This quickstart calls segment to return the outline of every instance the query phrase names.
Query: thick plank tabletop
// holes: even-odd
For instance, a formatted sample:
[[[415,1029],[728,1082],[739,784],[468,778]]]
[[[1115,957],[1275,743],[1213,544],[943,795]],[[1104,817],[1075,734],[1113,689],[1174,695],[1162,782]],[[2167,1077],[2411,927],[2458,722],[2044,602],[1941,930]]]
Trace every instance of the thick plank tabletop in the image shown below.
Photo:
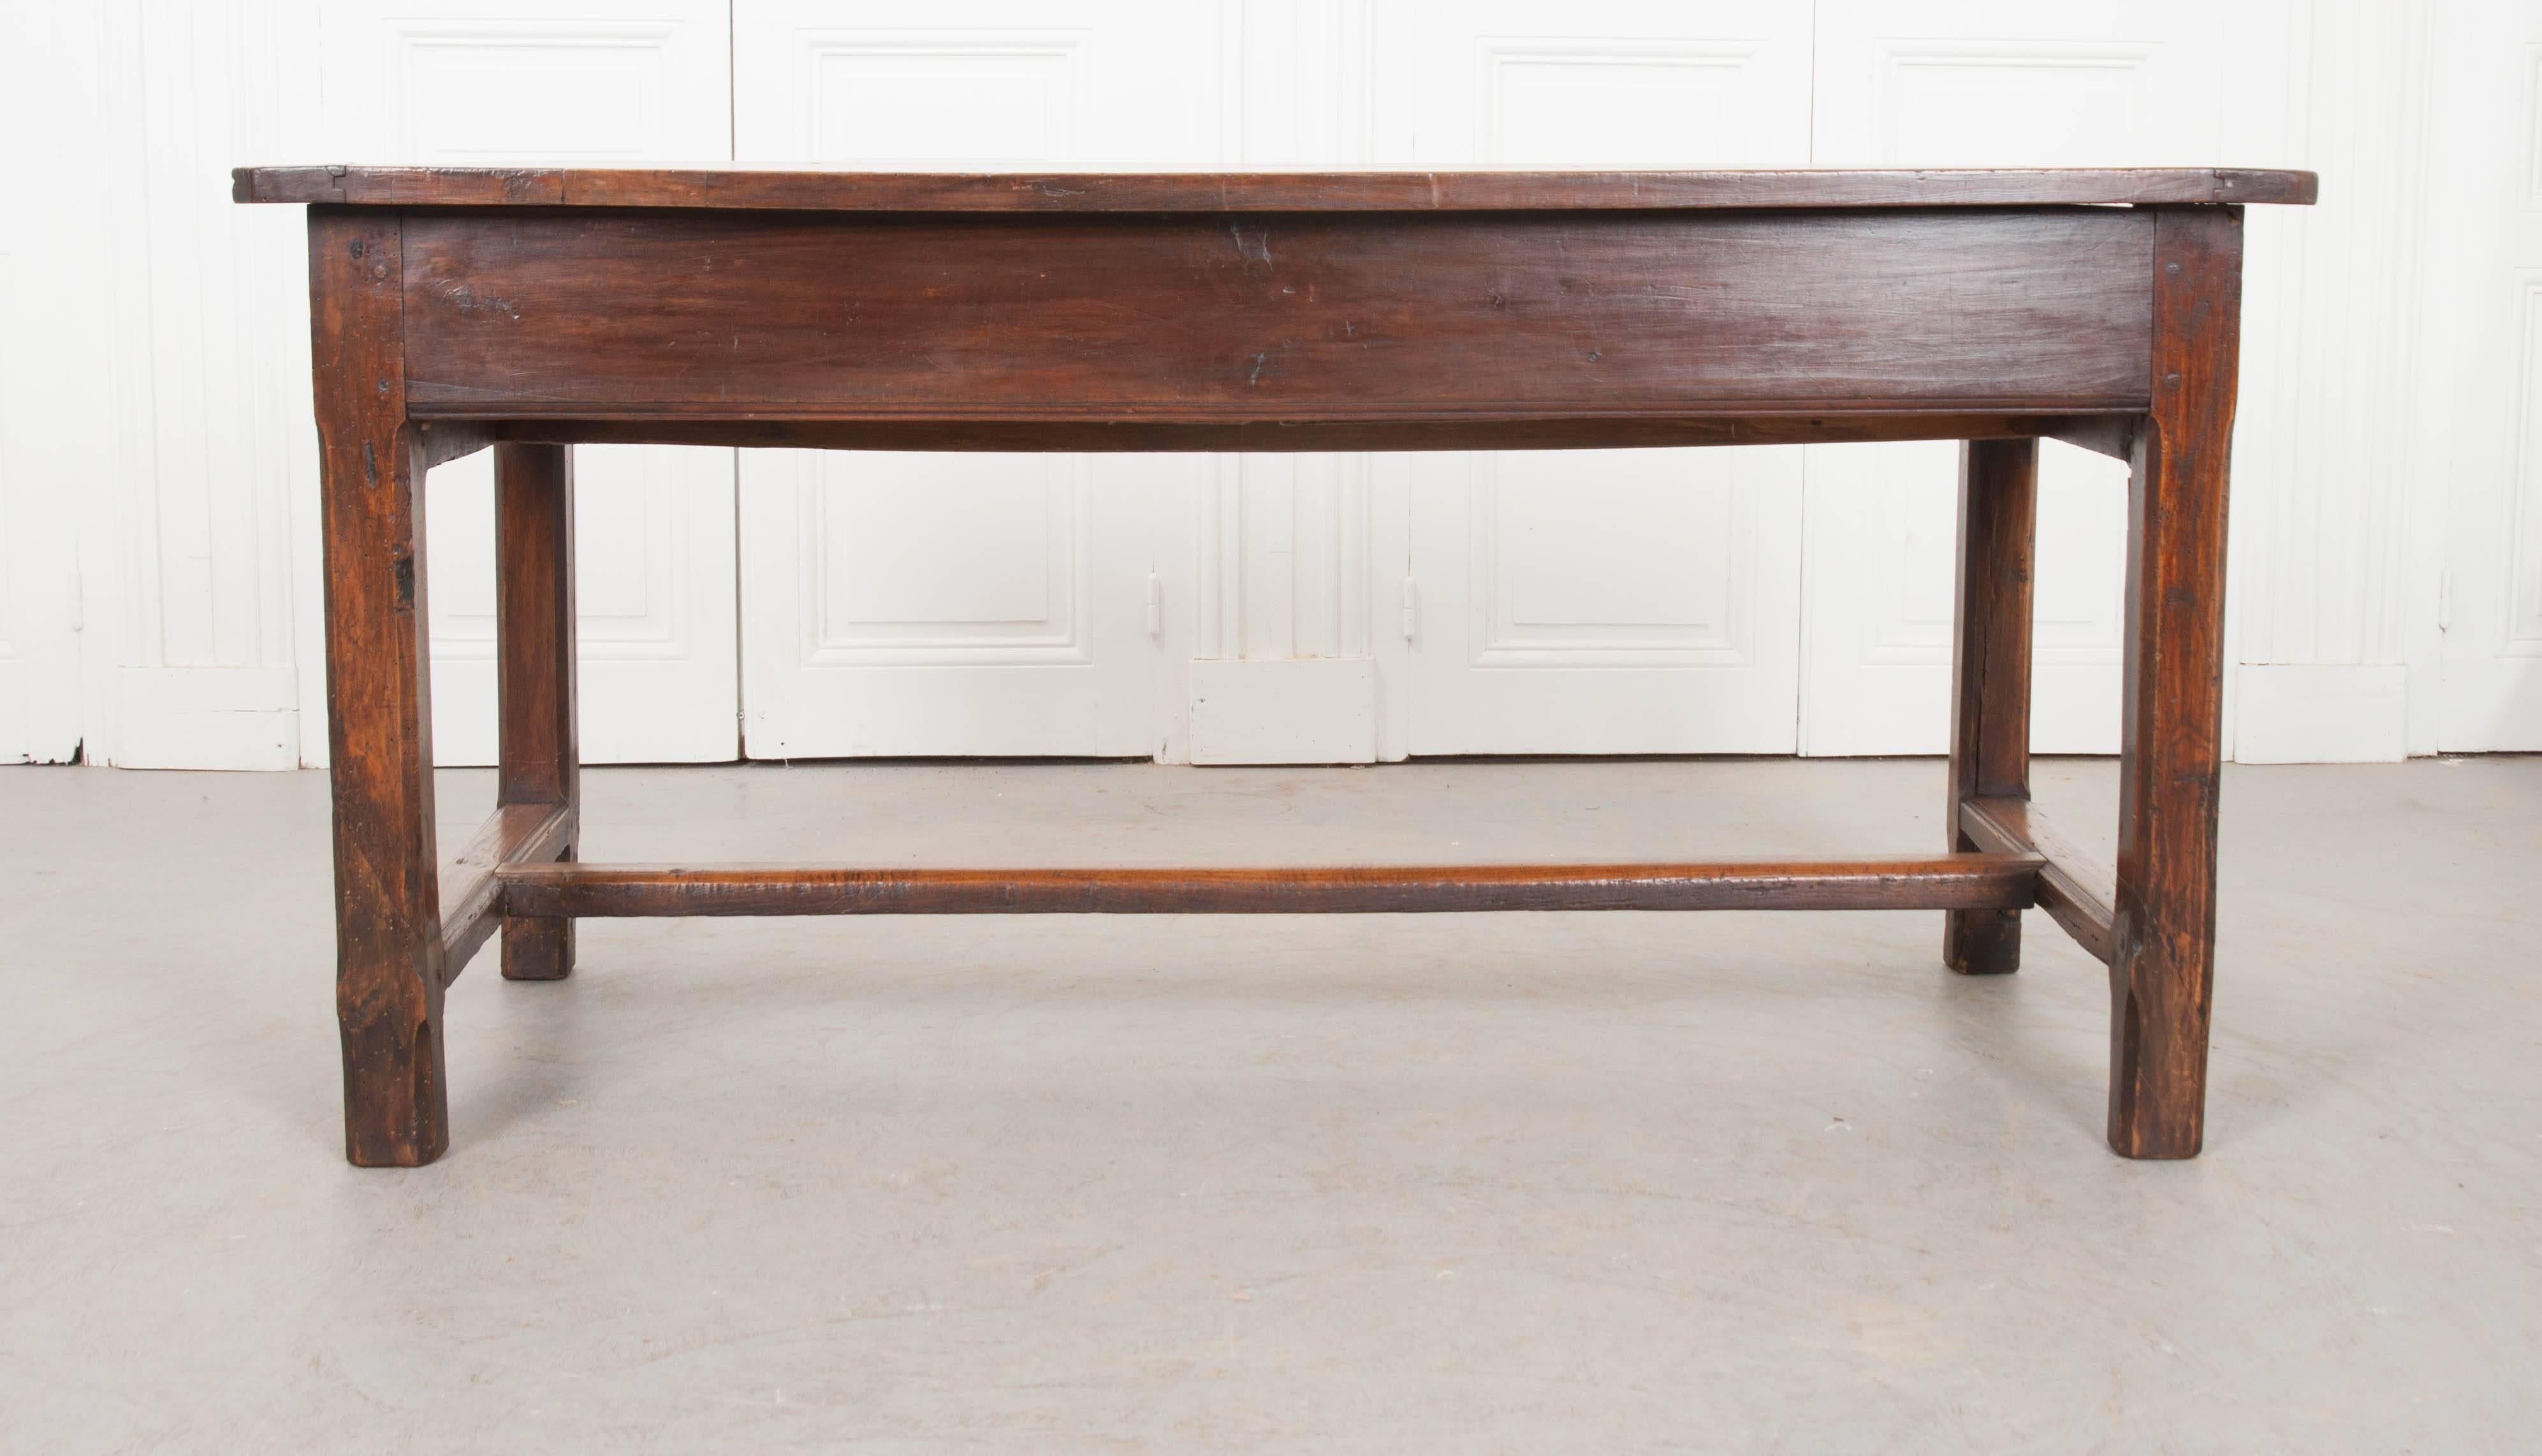
[[[236,169],[233,197],[241,202],[400,206],[523,206],[660,207],[899,212],[1129,212],[1611,210],[2273,203],[2305,204],[2315,201],[2317,178],[2310,172],[2245,169],[1885,170],[1309,172],[1045,174],[807,171],[743,168],[639,169],[297,166]]]

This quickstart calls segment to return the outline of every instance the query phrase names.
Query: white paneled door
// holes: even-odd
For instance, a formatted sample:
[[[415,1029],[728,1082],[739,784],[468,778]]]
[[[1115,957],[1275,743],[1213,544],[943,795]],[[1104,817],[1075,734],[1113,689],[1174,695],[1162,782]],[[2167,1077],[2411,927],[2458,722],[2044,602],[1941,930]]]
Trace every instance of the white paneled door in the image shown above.
[[[339,153],[417,163],[638,165],[658,161],[718,161],[730,158],[729,20],[725,0],[543,0],[536,8],[486,5],[478,0],[363,0],[329,10],[325,79],[328,125]],[[716,448],[575,447],[580,742],[586,762],[706,762],[737,757],[734,451]],[[435,758],[444,764],[492,764],[495,751],[491,456],[484,451],[431,473],[426,515]]]
[[[2290,0],[117,0],[112,5],[0,7],[0,138],[53,206],[42,228],[0,229],[0,757],[155,766],[282,767],[323,756],[323,637],[299,217],[226,201],[229,166],[314,158],[457,164],[719,162],[904,168],[2295,165],[2323,172],[2323,207],[2252,210],[2235,490],[2228,722],[2246,760],[2542,748],[2542,34],[2532,0],[2306,4]],[[1673,451],[1151,457],[577,448],[582,749],[597,763],[853,756],[1129,756],[1208,763],[1330,762],[1477,753],[1941,753],[1947,736],[1955,447],[1942,443]],[[2125,475],[2114,461],[2044,445],[2034,748],[2103,753],[2117,746]],[[437,757],[489,762],[496,723],[489,457],[434,471],[426,513]]]
[[[2165,0],[2047,6],[1982,0],[1819,0],[1817,18],[1813,162],[1820,166],[2087,166],[2191,165],[2277,155],[2275,90],[2248,58],[2281,52],[2288,30],[2283,6],[2262,2],[2229,7]],[[1940,754],[1948,747],[1957,445],[1942,443],[1808,447],[1802,752],[1820,755]],[[2050,441],[2042,445],[2032,740],[2037,752],[2109,753],[2119,746],[2126,468],[2119,462]]]
[[[1188,582],[1194,505],[1211,473],[1200,457],[746,451],[742,460],[741,534],[745,742],[752,758],[885,756],[1154,756],[1163,748],[1163,581]],[[1220,161],[1220,7],[1175,0],[934,0],[925,6],[740,0],[733,6],[736,144],[743,161],[930,169],[1210,165]]]
[[[72,498],[60,483],[75,476],[76,439],[42,440],[43,418],[31,413],[45,403],[42,382],[12,372],[0,376],[0,425],[15,448],[0,454],[0,764],[70,762],[81,745],[76,620],[78,613],[77,553],[61,547],[75,538],[71,516]],[[0,298],[0,337],[25,326],[21,315],[45,303],[35,291],[12,288]],[[12,260],[0,253],[0,266]]]
[[[2439,319],[2431,335],[2457,341],[2456,348],[2430,359],[2448,404],[2443,437],[2454,466],[2448,571],[2440,590],[2444,657],[2438,746],[2448,752],[2542,751],[2542,11],[2528,3],[2497,7],[2471,3],[2440,17],[2441,91],[2434,155],[2441,157],[2429,193],[2449,199],[2443,260],[2474,283],[2460,317]]]
[[[1396,745],[1414,755],[1488,753],[1782,753],[1795,748],[1802,453],[1786,448],[1471,453],[1419,456],[1380,478],[1407,481],[1404,692],[1388,698],[1405,720]],[[1808,7],[1605,0],[1550,6],[1511,0],[1429,0],[1386,7],[1379,36],[1377,126],[1386,155],[1424,165],[1800,166],[1810,161],[1810,36]]]
[[[0,230],[0,764],[68,762],[82,749],[79,656],[81,607],[77,516],[83,496],[105,487],[98,440],[79,424],[95,416],[101,362],[93,351],[6,347],[5,340],[95,339],[95,300],[74,283],[84,254],[95,254],[105,230],[104,183],[96,141],[80,137],[94,117],[63,107],[61,96],[38,86],[0,87],[0,156],[22,196],[46,198],[47,227],[21,217]],[[0,49],[40,62],[55,78],[97,86],[96,20],[64,7],[14,7],[0,13]],[[85,228],[69,221],[84,214],[93,220]]]

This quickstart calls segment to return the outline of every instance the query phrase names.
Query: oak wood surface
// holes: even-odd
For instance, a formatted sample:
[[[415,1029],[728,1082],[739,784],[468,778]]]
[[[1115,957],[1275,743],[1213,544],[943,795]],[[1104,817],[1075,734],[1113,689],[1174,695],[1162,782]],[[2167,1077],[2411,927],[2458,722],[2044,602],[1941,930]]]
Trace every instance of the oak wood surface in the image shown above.
[[[395,213],[313,207],[310,220],[313,361],[320,448],[322,527],[328,568],[324,585],[337,939],[336,1002],[343,1062],[347,1156],[354,1164],[411,1166],[429,1162],[448,1146],[448,1113],[440,1024],[445,974],[434,824],[425,574],[422,568],[425,452],[407,407],[400,327],[400,228]]]
[[[2133,412],[2046,420],[2037,430],[2022,432],[2059,441],[2124,462],[2131,458],[2132,439],[2140,416]],[[1983,436],[1972,435],[1961,438],[1978,439]]]
[[[562,445],[506,443],[494,448],[495,499],[499,804],[556,807],[570,829],[579,800],[575,691],[576,621],[573,563],[573,475],[569,451]],[[570,974],[573,956],[573,926],[568,918],[513,916],[502,925],[502,974],[506,980],[560,981]],[[538,857],[571,859],[574,851],[569,833]]]
[[[444,964],[442,972],[444,986],[458,979],[468,962],[504,921],[497,869],[510,860],[554,860],[569,843],[576,830],[576,810],[564,803],[514,803],[499,805],[457,855],[440,868],[438,876]]]
[[[2038,879],[2037,902],[2074,940],[2106,966],[2113,956],[2114,870],[2061,835],[2024,796],[1980,797],[1962,800],[1957,820],[1966,841],[1981,852],[2004,854],[2037,854],[2045,860]]]
[[[1962,446],[1953,664],[1953,731],[1949,754],[1945,829],[1952,849],[1978,849],[1959,825],[1959,805],[1977,794],[2027,797],[2032,657],[2032,611],[2038,447],[2036,440],[1972,441]],[[2016,910],[1955,911],[1945,917],[1944,963],[1961,974],[2010,974],[2019,966],[2021,916]]]
[[[427,1163],[449,1142],[441,1033],[443,986],[503,916],[507,976],[564,975],[575,915],[1939,908],[1953,913],[1946,953],[1961,970],[2011,970],[2020,909],[2037,902],[2111,969],[2111,1145],[2131,1157],[2189,1157],[2201,1146],[2212,954],[2224,507],[2244,201],[2311,201],[2311,175],[2239,171],[1002,176],[757,172],[339,168],[242,170],[242,200],[308,201],[322,482],[347,1157],[358,1164]],[[1006,870],[577,864],[569,442],[612,441],[885,449],[1534,449],[1921,438],[1966,439],[1950,855],[1829,862],[1237,869]],[[2131,460],[2127,671],[2120,856],[2106,871],[2056,837],[2026,804],[2029,610],[2036,445],[2045,435]],[[423,472],[490,443],[497,451],[502,768],[497,816],[446,870],[435,865],[423,591]]]
[[[1760,862],[1169,869],[930,869],[763,865],[505,864],[499,871],[505,907],[513,913],[594,916],[896,913],[1276,913],[1607,910],[1944,909],[2029,906],[2040,861],[2036,855],[1967,855],[1926,858]]]
[[[2095,416],[1935,412],[1868,413],[1827,411],[1779,413],[1762,404],[1736,416],[1692,419],[1613,417],[1583,413],[1563,417],[1412,421],[1282,419],[1205,424],[1106,421],[928,420],[734,419],[509,419],[472,427],[495,439],[564,443],[637,443],[751,448],[973,452],[1423,451],[1428,450],[1601,449],[2026,438],[2109,438],[2130,415]]]
[[[554,210],[417,212],[405,218],[408,406],[419,418],[828,419],[954,424],[995,421],[1235,424],[1264,421],[1671,420],[1751,413],[2068,413],[2139,410],[2145,402],[2153,217],[2139,209],[2039,211],[998,218]]]
[[[855,172],[717,167],[642,169],[285,166],[238,168],[233,173],[233,198],[241,202],[448,206],[568,206],[939,212],[1088,212],[1401,211],[2060,205],[2314,201],[2318,182],[2309,172],[2251,169],[1561,171],[1144,173],[1095,174]]]
[[[2156,208],[2153,400],[2134,448],[2130,486],[2119,820],[2111,969],[2113,1001],[2109,1134],[2113,1147],[2131,1158],[2195,1157],[2203,1141],[2214,929],[2228,454],[2235,407],[2243,219],[2239,208]]]

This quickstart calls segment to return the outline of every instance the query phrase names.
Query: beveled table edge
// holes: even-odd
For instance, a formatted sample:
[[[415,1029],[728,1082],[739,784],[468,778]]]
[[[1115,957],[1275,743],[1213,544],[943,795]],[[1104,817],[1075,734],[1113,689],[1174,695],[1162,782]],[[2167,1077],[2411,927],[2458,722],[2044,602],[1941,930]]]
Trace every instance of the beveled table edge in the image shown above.
[[[986,213],[1607,210],[1969,207],[2182,204],[2310,204],[2317,199],[2317,177],[2312,172],[2263,169],[1827,170],[1584,171],[1499,170],[1318,172],[948,173],[819,171],[723,167],[624,169],[325,166],[241,167],[232,173],[236,202],[384,206],[561,206]]]

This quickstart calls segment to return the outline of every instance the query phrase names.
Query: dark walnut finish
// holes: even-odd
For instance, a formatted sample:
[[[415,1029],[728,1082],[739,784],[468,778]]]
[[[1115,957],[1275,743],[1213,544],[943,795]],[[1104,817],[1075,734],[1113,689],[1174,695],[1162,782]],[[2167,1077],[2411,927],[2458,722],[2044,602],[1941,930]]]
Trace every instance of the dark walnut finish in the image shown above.
[[[400,216],[392,212],[342,209],[313,212],[310,223],[315,396],[320,445],[337,944],[336,997],[343,1064],[347,1157],[363,1166],[429,1163],[449,1145],[441,1016],[447,966],[435,842],[423,542],[425,446],[406,402]]]
[[[547,206],[951,213],[976,212],[1308,212],[1567,211],[1991,206],[2312,203],[2316,179],[2305,172],[2240,169],[1536,171],[1034,174],[858,173],[726,167],[707,169],[463,168],[316,166],[240,169],[233,174],[234,200],[245,202],[416,206]]]
[[[409,407],[418,418],[764,418],[878,424],[907,421],[1453,423],[1459,420],[1678,419],[1691,414],[2100,412],[2145,407],[2155,219],[2131,208],[2031,212],[1647,213],[1403,216],[851,216],[523,209],[410,218],[405,229]]]
[[[1720,910],[2019,909],[2031,905],[2043,859],[2031,850],[1885,860],[1621,864],[1175,869],[862,869],[851,867],[607,865],[505,863],[495,873],[511,912],[561,917],[847,913],[1353,913],[1575,910]]]
[[[568,447],[553,444],[504,444],[495,447],[496,556],[505,566],[497,575],[498,812],[536,812],[553,828],[550,839],[507,846],[496,862],[570,860],[579,803],[575,712],[575,608],[571,549],[573,481]],[[560,980],[570,974],[573,952],[572,922],[561,917],[508,916],[503,923],[502,974],[507,980]]]
[[[1953,726],[1945,824],[1955,828],[1959,806],[1981,796],[2028,797],[2030,676],[2032,661],[2032,577],[2035,536],[2037,445],[2036,440],[1984,440],[1963,445],[1959,512]],[[1950,912],[1945,921],[1944,962],[1963,974],[2008,974],[2019,968],[2020,916],[2016,908]],[[1983,849],[1964,831],[1958,832],[1953,846],[1964,852]]]
[[[2106,171],[971,175],[317,167],[240,170],[239,200],[308,204],[322,466],[347,1155],[360,1165],[428,1163],[449,1145],[441,1022],[444,986],[498,930],[508,980],[568,976],[574,917],[662,914],[1311,912],[1756,909],[1941,909],[1948,965],[1974,975],[2017,968],[2021,910],[2037,904],[2109,968],[2114,1010],[2109,1140],[2129,1157],[2191,1157],[2201,1145],[2212,959],[2225,481],[2237,350],[2242,203],[2312,201],[2310,174],[2207,169]],[[938,450],[1470,449],[1928,439],[1964,440],[1947,845],[1934,857],[1826,862],[1055,870],[591,864],[578,861],[570,444],[603,442]],[[2131,463],[2120,856],[2096,866],[2030,811],[2027,738],[2038,439],[2061,439]],[[490,446],[496,452],[501,771],[496,815],[449,865],[435,865],[419,484],[429,466]]]

